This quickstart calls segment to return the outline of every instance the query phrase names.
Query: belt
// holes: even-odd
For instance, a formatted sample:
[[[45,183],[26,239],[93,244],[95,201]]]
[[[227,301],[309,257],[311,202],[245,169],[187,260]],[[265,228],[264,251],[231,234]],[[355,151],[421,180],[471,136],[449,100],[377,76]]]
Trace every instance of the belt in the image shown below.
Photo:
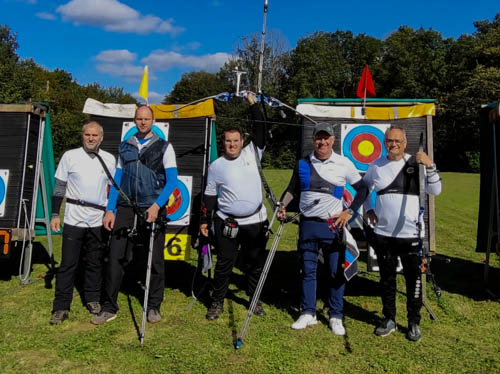
[[[327,219],[323,219],[316,217],[308,217],[302,216],[301,219],[303,221],[310,221],[326,223],[329,221]]]
[[[106,207],[96,204],[77,199],[66,198],[66,202],[71,204],[78,205],[82,206],[89,207],[100,210],[105,212],[106,211]]]
[[[260,203],[256,210],[253,212],[247,215],[241,216],[233,215],[226,213],[221,210],[221,213],[228,216],[228,217],[233,218],[242,219],[250,217],[259,212],[261,212],[260,211],[262,207],[262,203]]]

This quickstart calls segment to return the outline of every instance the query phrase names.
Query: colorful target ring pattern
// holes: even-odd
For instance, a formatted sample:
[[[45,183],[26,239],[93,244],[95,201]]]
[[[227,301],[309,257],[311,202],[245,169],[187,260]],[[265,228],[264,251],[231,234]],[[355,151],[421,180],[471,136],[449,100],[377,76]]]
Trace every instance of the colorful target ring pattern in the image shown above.
[[[5,213],[5,209],[6,197],[8,182],[9,174],[9,170],[5,169],[1,170],[0,171],[0,217],[3,217]]]
[[[174,190],[168,201],[167,206],[167,216],[170,220],[170,224],[175,225],[188,225],[190,220],[191,190],[192,181],[192,177],[188,176],[179,176],[177,186]]]
[[[368,168],[369,164],[377,159],[386,155],[386,151],[384,145],[384,135],[386,128],[390,125],[347,125],[347,124],[342,127],[344,131],[342,145],[342,151],[343,155],[351,160],[354,164],[358,171],[365,172]]]
[[[162,121],[157,123],[153,124],[152,130],[160,139],[168,140],[169,125],[168,122],[163,123]],[[131,137],[135,135],[138,131],[136,126],[134,122],[124,122],[122,128],[122,136],[121,141],[127,141]]]

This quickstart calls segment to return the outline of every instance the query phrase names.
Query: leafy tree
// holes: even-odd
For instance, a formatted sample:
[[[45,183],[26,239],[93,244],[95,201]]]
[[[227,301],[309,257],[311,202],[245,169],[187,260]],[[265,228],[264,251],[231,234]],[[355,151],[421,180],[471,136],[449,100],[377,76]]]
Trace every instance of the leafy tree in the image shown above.
[[[167,95],[163,101],[163,104],[186,103],[205,97],[211,96],[230,89],[230,86],[229,82],[222,79],[216,74],[210,73],[203,71],[192,72],[184,73],[179,81],[174,86],[173,90]]]

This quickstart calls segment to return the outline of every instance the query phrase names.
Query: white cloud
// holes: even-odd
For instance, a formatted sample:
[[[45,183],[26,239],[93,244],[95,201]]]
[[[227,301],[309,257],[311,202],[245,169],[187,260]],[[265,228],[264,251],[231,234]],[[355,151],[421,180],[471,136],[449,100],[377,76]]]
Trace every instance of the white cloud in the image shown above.
[[[36,16],[41,19],[48,20],[55,20],[56,18],[56,16],[54,14],[46,12],[40,12],[36,13]]]
[[[193,51],[198,49],[201,45],[201,43],[197,42],[192,42],[185,44],[181,45],[174,43],[171,47],[172,50],[178,52],[185,50],[188,50]]]
[[[161,50],[155,50],[148,56],[142,59],[141,61],[157,71],[165,71],[174,67],[193,68],[210,72],[215,72],[227,61],[231,59],[231,55],[221,52],[199,56],[191,55],[183,55],[177,52]]]
[[[124,78],[127,82],[136,82],[140,81],[144,70],[144,66],[135,64],[138,55],[125,49],[120,50],[105,50],[100,52],[95,58],[97,62],[97,71],[101,73]],[[152,73],[150,68],[148,78],[150,80],[156,80],[156,76]]]
[[[136,61],[137,54],[129,51],[125,49],[120,50],[106,50],[102,51],[96,56],[96,60],[101,62],[108,63],[114,63],[119,62],[123,63]]]
[[[148,98],[149,104],[161,104],[165,97],[165,94],[163,94],[153,91],[149,91],[148,94]],[[140,96],[139,96],[138,92],[134,92],[136,93],[132,93],[132,96],[141,102],[144,102],[144,99]]]
[[[173,19],[164,20],[154,15],[143,15],[131,7],[116,0],[72,0],[65,4],[57,7],[56,11],[62,15],[63,20],[71,22],[76,25],[89,25],[103,28],[108,31],[126,33],[148,34],[153,33],[176,35],[185,29],[173,25]]]

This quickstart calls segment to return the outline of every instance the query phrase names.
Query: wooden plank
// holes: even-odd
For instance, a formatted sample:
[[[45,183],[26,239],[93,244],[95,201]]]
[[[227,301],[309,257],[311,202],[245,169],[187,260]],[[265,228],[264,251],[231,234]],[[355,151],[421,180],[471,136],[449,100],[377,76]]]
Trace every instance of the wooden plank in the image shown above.
[[[32,113],[44,118],[47,112],[47,108],[43,106],[33,103],[28,103],[24,104],[0,104],[0,112],[15,113]]]

